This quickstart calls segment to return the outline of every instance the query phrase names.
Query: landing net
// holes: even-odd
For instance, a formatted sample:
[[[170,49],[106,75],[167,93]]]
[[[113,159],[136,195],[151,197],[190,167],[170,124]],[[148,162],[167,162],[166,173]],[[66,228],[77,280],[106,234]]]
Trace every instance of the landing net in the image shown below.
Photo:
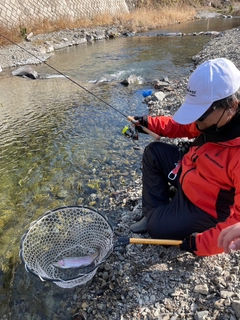
[[[22,237],[20,252],[20,256],[25,266],[26,270],[37,276],[42,280],[51,281],[60,287],[65,288],[71,288],[86,283],[96,274],[98,266],[106,260],[113,250],[113,229],[105,217],[95,210],[85,207],[78,206],[74,207],[63,207],[46,213],[37,220],[33,222],[28,230]],[[94,264],[88,267],[82,267],[62,269],[54,266],[52,263],[65,257],[82,257],[94,254],[98,250],[99,254],[94,261]]]

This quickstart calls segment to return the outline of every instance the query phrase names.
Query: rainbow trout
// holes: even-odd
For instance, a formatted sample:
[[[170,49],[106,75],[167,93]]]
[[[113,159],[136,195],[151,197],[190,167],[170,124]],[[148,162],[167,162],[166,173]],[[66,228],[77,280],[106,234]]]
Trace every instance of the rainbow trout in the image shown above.
[[[99,248],[96,252],[91,255],[87,256],[75,257],[64,257],[61,259],[57,261],[52,262],[52,265],[59,268],[63,269],[72,268],[77,268],[84,267],[92,265],[96,258],[99,256],[100,251]]]

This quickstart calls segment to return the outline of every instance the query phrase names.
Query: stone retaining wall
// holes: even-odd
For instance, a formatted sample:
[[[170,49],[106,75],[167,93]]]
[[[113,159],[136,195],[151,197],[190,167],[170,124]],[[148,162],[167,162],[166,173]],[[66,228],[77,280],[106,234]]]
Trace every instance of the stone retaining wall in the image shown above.
[[[0,5],[0,26],[6,27],[10,29],[14,27],[23,26],[31,21],[41,21],[45,19],[53,21],[58,20],[62,18],[67,19],[76,20],[82,17],[86,17],[90,18],[99,14],[115,14],[119,12],[123,13],[128,12],[128,7],[125,0],[37,0],[1,0]]]

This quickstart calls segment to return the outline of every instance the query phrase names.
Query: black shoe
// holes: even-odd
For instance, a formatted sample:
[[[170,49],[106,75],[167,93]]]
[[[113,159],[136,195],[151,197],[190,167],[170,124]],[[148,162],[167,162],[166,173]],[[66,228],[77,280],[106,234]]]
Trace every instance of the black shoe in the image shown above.
[[[130,230],[135,233],[142,233],[147,231],[147,217],[144,216],[141,220],[135,223],[130,226]]]

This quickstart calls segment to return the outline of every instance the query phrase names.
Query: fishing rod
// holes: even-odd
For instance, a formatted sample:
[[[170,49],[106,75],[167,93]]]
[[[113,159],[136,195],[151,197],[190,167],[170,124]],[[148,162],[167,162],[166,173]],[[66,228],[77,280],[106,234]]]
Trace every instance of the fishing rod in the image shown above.
[[[159,140],[160,136],[143,126],[131,116],[128,116],[115,107],[104,100],[83,86],[76,81],[66,75],[45,61],[38,57],[34,54],[25,48],[1,34],[0,35],[0,36],[11,43],[35,58],[53,70],[79,87],[84,90],[88,93],[93,96],[97,99],[123,116],[130,122],[135,125],[135,126],[140,128],[145,132],[152,136],[154,139]],[[123,134],[125,134],[124,129],[122,130]]]

